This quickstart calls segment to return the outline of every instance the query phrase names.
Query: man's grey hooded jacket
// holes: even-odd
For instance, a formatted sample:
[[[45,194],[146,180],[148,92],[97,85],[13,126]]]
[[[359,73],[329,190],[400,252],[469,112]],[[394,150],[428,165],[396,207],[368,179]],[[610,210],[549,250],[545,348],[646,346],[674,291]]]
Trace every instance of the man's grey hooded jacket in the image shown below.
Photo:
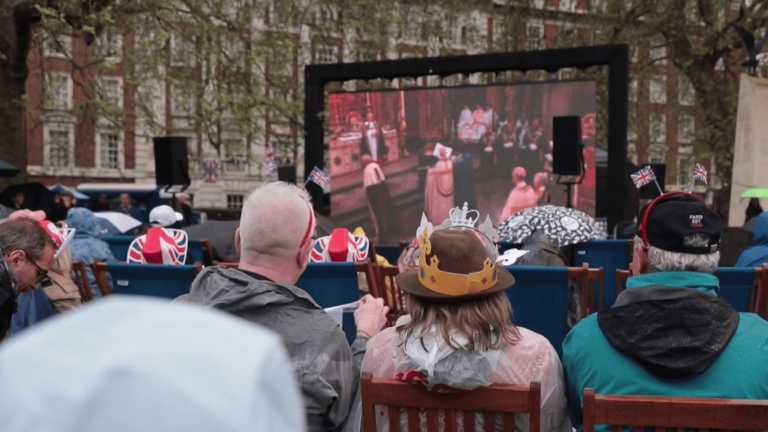
[[[276,283],[265,278],[259,279],[254,274],[222,267],[209,267],[199,274],[191,286],[190,293],[175,300],[218,309],[269,328],[281,336],[291,359],[294,372],[303,396],[309,432],[342,430],[357,392],[359,380],[359,365],[365,352],[366,339],[359,338],[350,347],[342,330],[305,291],[292,285]]]

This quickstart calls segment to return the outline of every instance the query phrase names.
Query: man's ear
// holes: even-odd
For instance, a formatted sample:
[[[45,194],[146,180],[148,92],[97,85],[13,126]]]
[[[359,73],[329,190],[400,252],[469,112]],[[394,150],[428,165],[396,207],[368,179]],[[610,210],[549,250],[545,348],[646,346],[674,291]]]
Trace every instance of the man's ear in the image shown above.
[[[241,254],[241,243],[240,228],[238,227],[234,235],[234,241],[236,250],[238,254]]]
[[[13,268],[17,267],[19,264],[25,260],[25,253],[20,250],[15,250],[10,253],[6,255],[5,261]]]

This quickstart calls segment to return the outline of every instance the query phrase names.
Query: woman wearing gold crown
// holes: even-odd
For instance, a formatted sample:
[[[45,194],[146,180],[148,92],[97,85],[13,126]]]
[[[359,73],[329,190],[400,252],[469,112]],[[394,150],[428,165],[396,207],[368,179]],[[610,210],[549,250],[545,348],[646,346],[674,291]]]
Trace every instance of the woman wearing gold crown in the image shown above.
[[[434,230],[423,216],[418,240],[421,251],[418,268],[401,273],[395,281],[405,294],[409,315],[401,317],[394,327],[385,329],[369,340],[361,372],[371,372],[374,377],[394,378],[425,386],[434,391],[452,392],[458,389],[471,389],[496,383],[517,384],[541,383],[541,431],[572,431],[566,410],[565,388],[561,363],[555,350],[545,337],[511,323],[512,307],[504,291],[514,285],[514,278],[505,268],[497,264],[495,248],[486,226],[474,229],[474,222],[448,221],[449,227]],[[387,411],[377,406],[377,431],[390,431]],[[517,415],[515,424],[517,431],[527,431],[529,422],[525,415]],[[479,415],[476,420],[476,430],[483,430],[482,419]],[[400,420],[403,427],[408,422],[404,413]],[[495,429],[500,430],[499,418]]]

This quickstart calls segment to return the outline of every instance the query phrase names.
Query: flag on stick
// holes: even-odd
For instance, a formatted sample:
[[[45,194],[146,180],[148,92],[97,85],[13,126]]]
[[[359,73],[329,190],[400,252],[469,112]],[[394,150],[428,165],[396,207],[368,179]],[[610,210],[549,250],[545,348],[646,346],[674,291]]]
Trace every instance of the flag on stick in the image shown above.
[[[699,163],[696,163],[694,168],[694,172],[693,176],[694,180],[699,180],[707,184],[707,171],[705,167]]]
[[[652,181],[657,180],[654,173],[650,166],[646,166],[635,173],[631,174],[631,178],[637,188],[644,186]]]
[[[265,166],[268,174],[272,174],[276,173],[278,169],[278,165],[276,161],[273,159],[268,159],[266,162]]]
[[[314,167],[307,180],[305,183],[305,187],[309,181],[315,182],[314,183],[323,188],[325,188],[329,182],[328,176],[318,167]]]

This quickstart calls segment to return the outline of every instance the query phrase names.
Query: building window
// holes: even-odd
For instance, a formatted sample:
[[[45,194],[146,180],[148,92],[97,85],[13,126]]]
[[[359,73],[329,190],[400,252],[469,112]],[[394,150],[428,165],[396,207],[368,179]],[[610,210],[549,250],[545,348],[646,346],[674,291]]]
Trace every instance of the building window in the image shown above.
[[[333,12],[329,8],[329,6],[320,6],[317,11],[316,16],[316,25],[321,28],[326,28],[331,27],[334,23],[334,16]]]
[[[71,28],[67,23],[55,21],[46,23],[48,29],[45,33],[45,38],[43,45],[44,55],[50,57],[56,57],[67,58],[71,55],[72,47]]]
[[[361,61],[378,61],[380,58],[380,52],[376,49],[372,47],[361,47],[359,53]]]
[[[69,166],[70,142],[70,138],[69,131],[65,130],[48,130],[48,161],[47,165],[50,167],[60,168]]]
[[[628,95],[628,99],[633,102],[637,102],[638,84],[636,79],[631,79],[630,81]]]
[[[660,143],[662,144],[666,142],[666,117],[664,114],[652,113],[650,117],[649,136],[651,143]]]
[[[242,209],[243,206],[244,196],[239,194],[235,195],[234,194],[232,195],[228,194],[227,197],[227,208],[236,209]]]
[[[121,91],[120,80],[116,78],[101,78],[100,81],[101,82],[103,99],[111,104],[111,105],[119,107],[122,106],[121,99]]]
[[[287,24],[289,20],[290,16],[290,2],[283,0],[274,0],[273,5],[271,10],[270,21],[271,25],[283,24]]]
[[[194,63],[195,49],[195,43],[193,38],[176,34],[173,34],[171,40],[171,61],[173,65],[180,66],[190,66]]]
[[[691,183],[692,179],[693,171],[693,159],[691,155],[687,154],[678,154],[677,162],[678,176],[678,185],[687,185]]]
[[[444,34],[446,42],[452,45],[459,42],[457,36],[461,34],[458,30],[458,18],[454,15],[447,15],[443,21],[444,25]]]
[[[225,150],[225,170],[229,172],[242,172],[246,170],[247,159],[245,151],[245,147],[242,139],[225,139],[223,143]]]
[[[99,38],[97,49],[98,54],[103,58],[117,58],[121,57],[122,41],[122,35],[117,27],[109,26],[103,30]]]
[[[280,41],[275,41],[275,49],[272,50],[272,61],[270,65],[270,74],[278,76],[287,76],[289,77],[293,75],[293,60],[294,46],[292,42],[287,40],[282,40]]]
[[[694,105],[695,99],[695,91],[692,84],[688,78],[684,76],[680,76],[678,80],[678,103],[681,105],[690,106]]]
[[[665,39],[661,37],[653,37],[650,43],[649,52],[650,57],[652,61],[657,61],[658,64],[666,64],[667,51]]]
[[[192,115],[193,111],[193,105],[191,96],[184,93],[181,89],[182,85],[177,83],[172,86],[171,105],[171,112],[173,116],[182,117],[188,117]]]
[[[419,19],[414,16],[410,16],[406,22],[405,29],[405,38],[411,40],[420,40],[422,35],[421,32],[421,23],[420,19]]]
[[[543,37],[544,29],[542,25],[538,24],[528,24],[526,29],[527,41],[527,50],[538,50],[542,49],[543,43]]]
[[[100,156],[101,168],[110,169],[119,169],[119,160],[120,138],[119,134],[113,133],[100,133]]]
[[[315,47],[315,53],[314,64],[319,64],[338,63],[338,47],[334,45],[318,44]]]
[[[665,104],[667,100],[666,93],[666,76],[660,75],[655,75],[650,78],[650,89],[649,87],[650,103]]]
[[[689,115],[680,115],[678,119],[678,142],[688,144],[692,143],[695,129],[694,117]]]
[[[70,100],[70,86],[71,78],[69,75],[60,73],[47,73],[44,75],[45,95],[45,108],[52,110],[63,110],[70,109],[71,105]]]

